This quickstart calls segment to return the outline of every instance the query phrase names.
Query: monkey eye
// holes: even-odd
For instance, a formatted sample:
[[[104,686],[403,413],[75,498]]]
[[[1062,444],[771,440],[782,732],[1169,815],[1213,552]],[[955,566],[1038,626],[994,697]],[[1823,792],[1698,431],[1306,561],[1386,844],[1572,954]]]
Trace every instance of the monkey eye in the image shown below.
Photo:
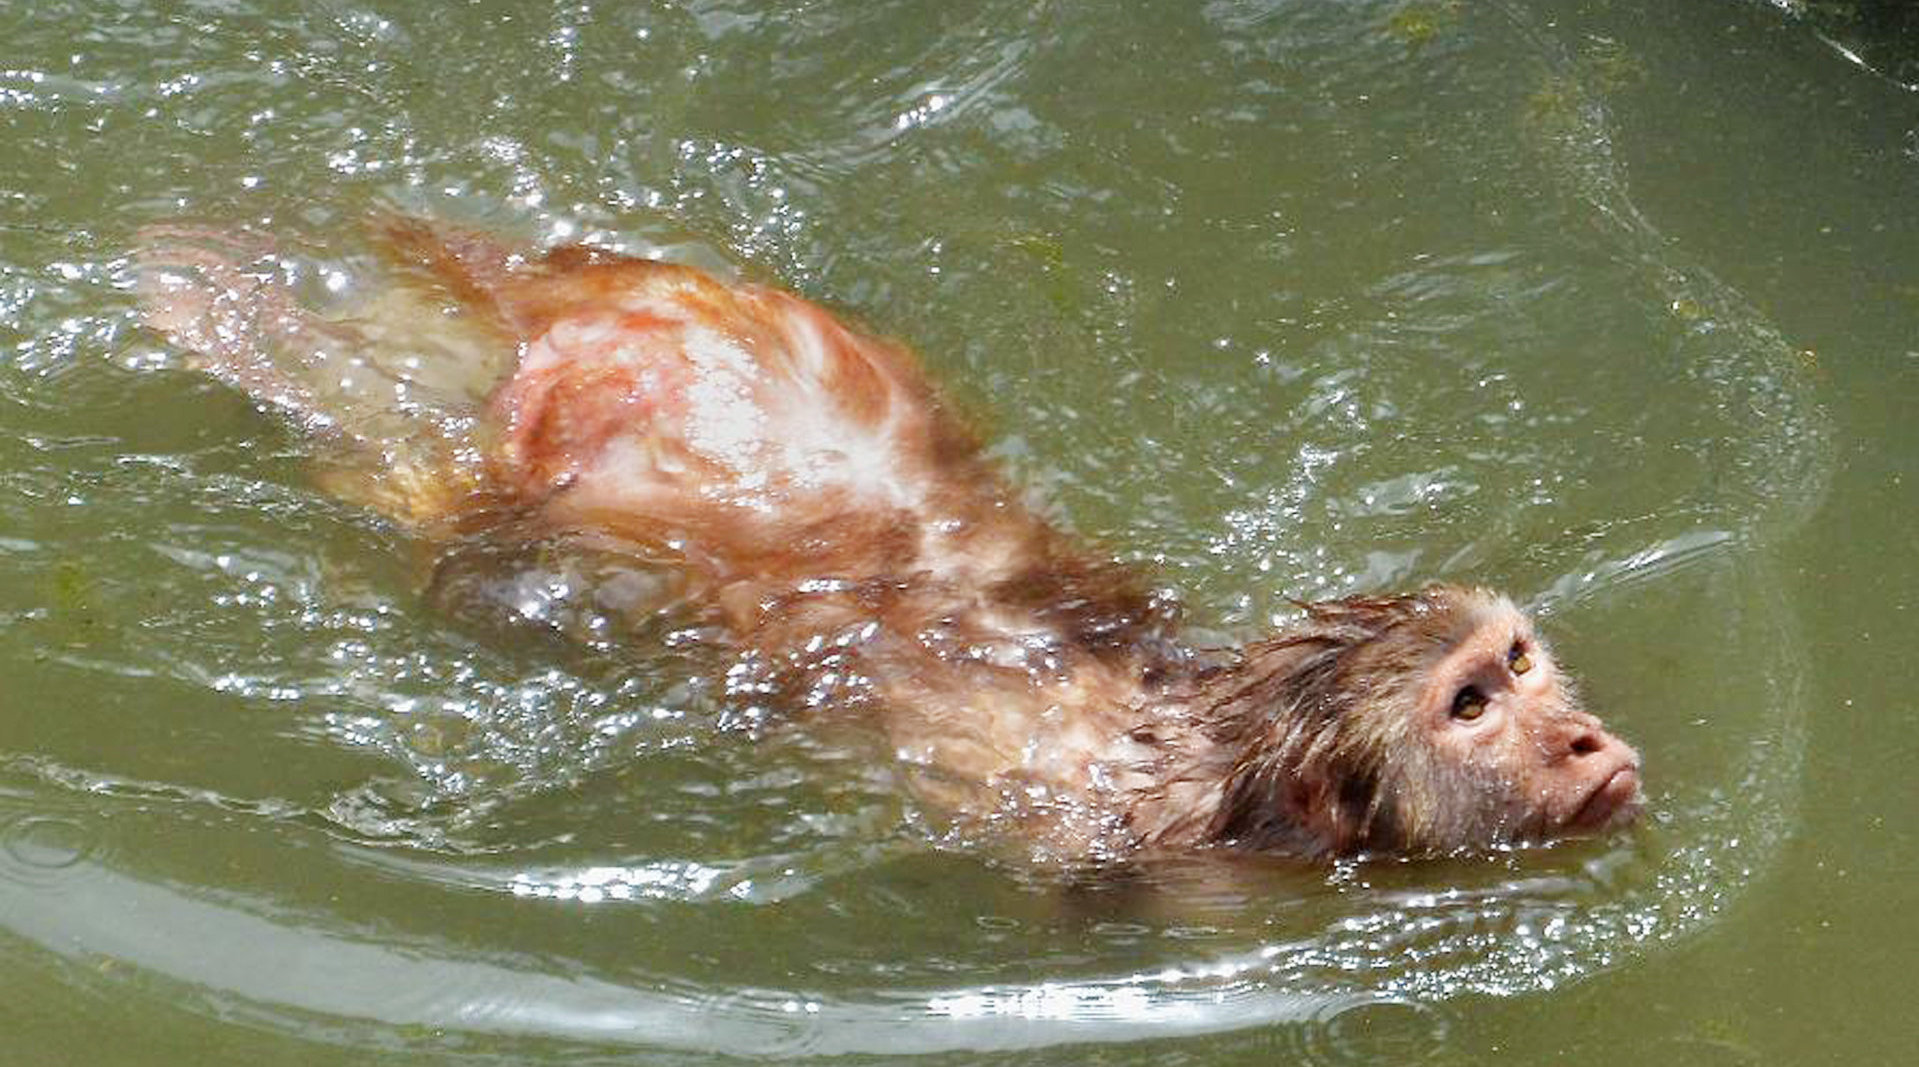
[[[1481,716],[1485,710],[1487,702],[1483,693],[1475,686],[1469,685],[1461,688],[1456,694],[1452,705],[1451,714],[1456,720],[1471,721]]]
[[[1523,675],[1534,666],[1521,641],[1515,640],[1508,651],[1507,662],[1510,669],[1516,674]]]

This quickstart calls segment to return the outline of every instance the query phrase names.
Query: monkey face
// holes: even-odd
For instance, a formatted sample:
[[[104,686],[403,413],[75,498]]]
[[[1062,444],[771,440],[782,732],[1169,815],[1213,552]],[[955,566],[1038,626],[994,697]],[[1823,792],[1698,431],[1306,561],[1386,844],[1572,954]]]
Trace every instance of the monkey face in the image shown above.
[[[1418,593],[1387,597],[1353,597],[1305,605],[1305,619],[1268,642],[1251,646],[1245,660],[1201,695],[1208,734],[1233,761],[1207,836],[1240,848],[1326,854],[1451,852],[1595,833],[1627,822],[1640,806],[1639,756],[1585,710],[1526,615],[1503,596],[1481,589],[1436,584]],[[1203,766],[1184,775],[1203,782]]]
[[[1502,598],[1491,598],[1460,614],[1461,629],[1427,675],[1412,710],[1413,732],[1424,737],[1425,757],[1401,783],[1399,824],[1422,831],[1425,846],[1444,849],[1592,834],[1630,821],[1641,804],[1639,757],[1632,748],[1607,731],[1596,716],[1586,712],[1527,617]]]

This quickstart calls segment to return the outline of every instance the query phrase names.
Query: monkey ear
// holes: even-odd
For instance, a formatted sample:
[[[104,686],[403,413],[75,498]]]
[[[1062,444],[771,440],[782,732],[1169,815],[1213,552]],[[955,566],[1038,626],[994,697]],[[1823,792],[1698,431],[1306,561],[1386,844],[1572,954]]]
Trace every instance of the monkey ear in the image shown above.
[[[1302,773],[1292,791],[1301,824],[1311,828],[1324,845],[1324,851],[1336,855],[1345,855],[1368,849],[1393,847],[1396,841],[1387,811],[1378,804],[1379,787],[1375,776],[1361,769],[1334,764],[1321,766]]]
[[[1289,821],[1313,844],[1308,851],[1330,855],[1342,855],[1357,851],[1364,839],[1366,809],[1364,805],[1356,805],[1345,795],[1347,791],[1329,768],[1321,767],[1302,771],[1285,792],[1285,801],[1291,808]]]

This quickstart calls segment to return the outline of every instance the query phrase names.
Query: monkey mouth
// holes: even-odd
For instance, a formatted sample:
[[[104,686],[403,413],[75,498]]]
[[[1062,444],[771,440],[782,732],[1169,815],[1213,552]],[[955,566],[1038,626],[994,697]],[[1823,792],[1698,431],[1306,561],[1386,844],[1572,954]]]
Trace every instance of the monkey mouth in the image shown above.
[[[1594,787],[1564,824],[1570,830],[1595,831],[1626,822],[1636,815],[1642,797],[1637,763],[1624,762]]]

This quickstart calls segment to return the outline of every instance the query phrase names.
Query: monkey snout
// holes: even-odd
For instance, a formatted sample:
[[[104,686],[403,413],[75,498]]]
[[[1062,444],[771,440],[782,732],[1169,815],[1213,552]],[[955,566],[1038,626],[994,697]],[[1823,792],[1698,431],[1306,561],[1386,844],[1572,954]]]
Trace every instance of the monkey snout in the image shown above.
[[[1571,755],[1576,758],[1594,755],[1605,749],[1612,740],[1603,730],[1595,726],[1591,726],[1572,732],[1568,744]]]
[[[1556,763],[1570,763],[1580,766],[1591,766],[1597,763],[1620,763],[1637,767],[1638,754],[1624,742],[1606,730],[1597,718],[1584,714],[1565,724],[1565,728],[1549,747],[1550,758]]]

